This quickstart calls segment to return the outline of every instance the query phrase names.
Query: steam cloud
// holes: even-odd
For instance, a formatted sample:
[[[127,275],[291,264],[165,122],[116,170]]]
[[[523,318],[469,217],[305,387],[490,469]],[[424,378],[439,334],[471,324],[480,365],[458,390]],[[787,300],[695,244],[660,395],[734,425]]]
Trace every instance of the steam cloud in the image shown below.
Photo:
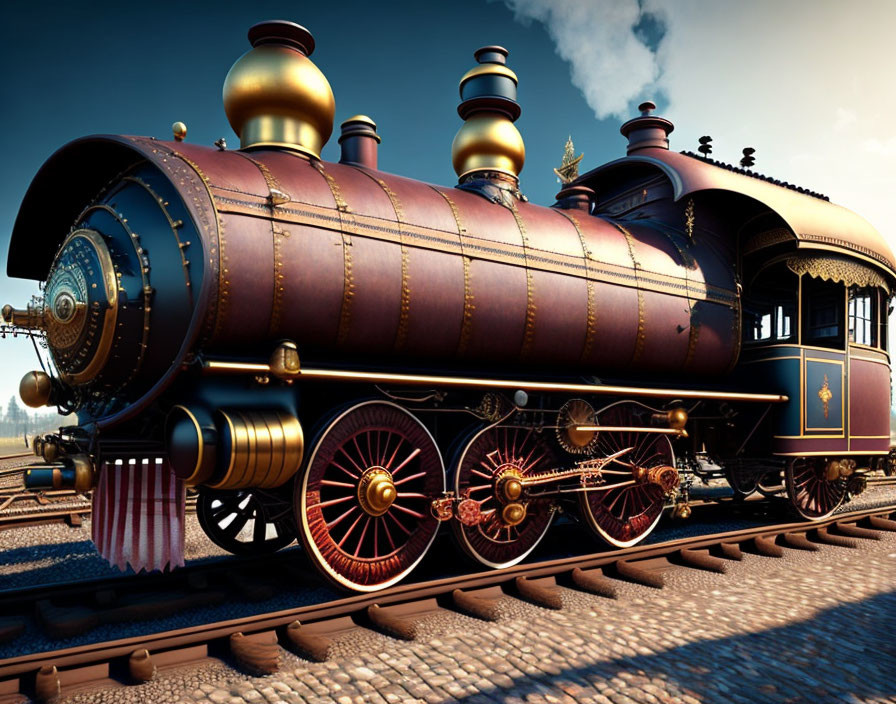
[[[525,23],[535,20],[545,25],[561,57],[570,63],[573,84],[581,90],[598,119],[614,116],[621,118],[626,116],[629,103],[641,95],[645,88],[656,80],[658,72],[656,56],[634,32],[643,15],[637,0],[621,0],[617,2],[604,2],[597,0],[505,0],[517,20]]]

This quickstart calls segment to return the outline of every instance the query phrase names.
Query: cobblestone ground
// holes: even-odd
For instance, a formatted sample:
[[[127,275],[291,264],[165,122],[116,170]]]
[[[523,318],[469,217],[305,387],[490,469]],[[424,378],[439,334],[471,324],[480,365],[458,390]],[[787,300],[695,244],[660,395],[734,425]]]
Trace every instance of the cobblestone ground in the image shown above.
[[[670,573],[663,591],[621,582],[617,601],[563,589],[564,610],[551,611],[509,598],[503,600],[500,621],[488,624],[456,613],[438,615],[422,625],[422,637],[412,644],[370,632],[349,635],[334,645],[329,662],[312,664],[284,650],[279,674],[251,678],[220,664],[162,673],[156,681],[135,688],[72,696],[66,702],[212,702],[216,704],[331,702],[346,704],[412,702],[431,704],[454,701],[476,704],[501,701],[510,704],[644,703],[848,702],[852,704],[896,701],[896,534],[886,533],[881,541],[861,541],[859,550],[828,546],[816,553],[787,550],[782,560],[746,554],[743,562],[730,564],[727,576],[684,569]]]

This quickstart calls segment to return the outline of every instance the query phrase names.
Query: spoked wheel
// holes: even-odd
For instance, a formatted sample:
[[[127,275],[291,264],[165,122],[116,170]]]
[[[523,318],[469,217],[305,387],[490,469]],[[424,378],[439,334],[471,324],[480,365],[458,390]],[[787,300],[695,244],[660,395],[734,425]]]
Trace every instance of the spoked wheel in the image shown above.
[[[342,587],[367,592],[384,588],[399,581],[411,571],[423,557],[435,537],[439,522],[432,514],[431,503],[445,491],[444,466],[437,446],[427,429],[407,411],[392,403],[371,401],[356,405],[335,418],[322,433],[303,476],[296,483],[295,505],[301,539],[311,560],[329,580]]]
[[[553,452],[544,435],[535,433],[531,428],[488,427],[476,435],[463,450],[455,472],[454,488],[458,497],[467,497],[479,503],[480,519],[477,524],[467,525],[459,520],[452,521],[452,528],[462,550],[476,561],[493,568],[502,568],[518,563],[534,549],[549,527],[553,513],[551,499],[535,498],[518,481],[531,474],[549,470],[558,466]]]
[[[665,435],[622,431],[600,431],[594,456],[604,457],[631,447],[629,452],[604,468],[603,473],[606,482],[596,490],[579,493],[579,509],[589,525],[603,540],[616,547],[627,547],[635,544],[647,536],[657,524],[663,511],[666,493],[678,484],[671,444]],[[612,406],[598,414],[598,425],[621,427],[646,425],[642,418],[644,409],[639,404],[624,402]]]
[[[197,499],[197,518],[203,531],[215,544],[231,553],[239,555],[255,555],[272,553],[292,543],[296,535],[290,502],[270,492],[254,489],[232,490],[217,490],[200,487]]]
[[[831,467],[827,459],[819,457],[800,457],[789,461],[785,469],[785,483],[789,499],[796,510],[802,517],[811,520],[819,520],[831,515],[845,499],[847,484],[840,476],[836,467]]]

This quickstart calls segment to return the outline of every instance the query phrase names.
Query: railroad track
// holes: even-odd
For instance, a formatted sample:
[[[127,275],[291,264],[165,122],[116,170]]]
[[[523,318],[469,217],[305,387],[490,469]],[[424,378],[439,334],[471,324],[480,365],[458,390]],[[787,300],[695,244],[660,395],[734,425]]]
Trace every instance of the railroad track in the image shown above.
[[[0,488],[0,531],[17,528],[63,522],[75,527],[81,526],[84,517],[91,513],[91,493],[81,494],[73,490],[49,490],[36,492],[17,488]],[[196,495],[188,495],[186,501],[186,512],[196,512]]]
[[[23,450],[18,452],[7,454],[0,454],[0,462],[8,460],[18,459],[26,457],[32,457],[34,456],[32,452],[27,450]]]
[[[372,594],[358,594],[284,610],[152,634],[13,657],[0,662],[0,703],[20,702],[26,695],[45,702],[61,691],[65,695],[81,689],[128,685],[149,680],[156,670],[222,658],[251,673],[271,673],[278,670],[281,646],[316,660],[326,659],[332,640],[354,629],[373,629],[401,639],[415,639],[419,622],[443,610],[458,610],[485,621],[496,620],[498,599],[512,597],[553,609],[562,608],[560,585],[613,598],[620,579],[661,589],[670,570],[694,569],[725,573],[729,561],[742,559],[744,551],[770,558],[782,557],[787,550],[818,550],[828,545],[854,549],[861,540],[881,539],[883,531],[896,531],[896,505],[842,514],[816,523],[783,523],[618,550],[520,565],[505,570],[482,572],[401,585]],[[169,610],[186,608],[191,592],[194,605],[205,599],[253,599],[278,587],[263,581],[273,575],[297,588],[308,584],[307,572],[293,554],[241,561],[239,569],[230,561],[143,578],[146,587],[168,591],[167,607],[132,592],[136,581],[121,578],[32,589],[26,592],[0,594],[0,613],[34,613],[44,629],[62,639],[104,623],[115,623]],[[24,616],[0,620],[0,638],[12,643],[26,629]],[[182,594],[173,580],[186,588]]]
[[[0,530],[60,522],[65,522],[74,527],[81,526],[82,517],[90,512],[91,506],[90,497],[71,490],[55,490],[39,492],[27,491],[19,489],[0,489]]]

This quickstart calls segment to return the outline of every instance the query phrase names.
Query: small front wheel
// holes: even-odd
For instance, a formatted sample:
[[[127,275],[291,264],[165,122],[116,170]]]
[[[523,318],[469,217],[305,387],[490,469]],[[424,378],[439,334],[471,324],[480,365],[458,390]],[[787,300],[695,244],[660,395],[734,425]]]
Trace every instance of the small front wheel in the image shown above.
[[[226,490],[216,490],[200,486],[197,501],[197,516],[200,526],[212,542],[227,551],[237,555],[252,555],[269,554],[289,545],[296,537],[291,507],[288,501],[280,498],[274,493],[256,489]]]

